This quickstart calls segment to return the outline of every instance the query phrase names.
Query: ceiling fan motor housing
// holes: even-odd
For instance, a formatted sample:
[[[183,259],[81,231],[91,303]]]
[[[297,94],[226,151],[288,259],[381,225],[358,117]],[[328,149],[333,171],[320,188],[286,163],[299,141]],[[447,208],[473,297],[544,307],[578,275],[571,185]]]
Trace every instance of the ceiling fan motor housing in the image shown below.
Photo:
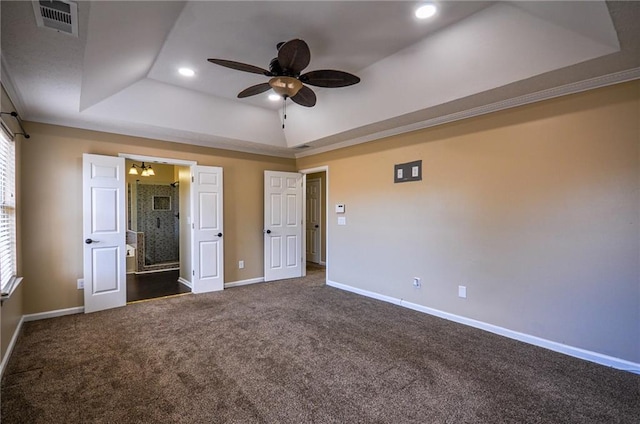
[[[283,97],[292,97],[296,95],[300,90],[303,86],[302,82],[296,78],[287,76],[280,76],[269,79],[269,84],[274,91],[278,94]]]
[[[283,70],[280,65],[277,58],[273,58],[270,63],[269,68],[270,74],[274,76],[281,75],[283,74]]]

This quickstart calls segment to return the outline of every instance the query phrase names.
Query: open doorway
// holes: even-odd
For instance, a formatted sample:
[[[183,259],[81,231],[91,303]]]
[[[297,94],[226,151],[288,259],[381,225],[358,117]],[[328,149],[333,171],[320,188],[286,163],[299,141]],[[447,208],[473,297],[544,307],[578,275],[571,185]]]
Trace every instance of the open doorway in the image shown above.
[[[311,263],[319,265],[325,265],[326,257],[326,197],[324,191],[326,184],[326,171],[306,175],[306,181],[305,206],[306,212],[306,257],[307,263]]]
[[[190,288],[193,294],[224,290],[223,195],[223,171],[221,167],[199,165],[195,162],[122,154],[117,157],[84,153],[82,163],[83,208],[82,219],[84,244],[83,254],[85,314],[122,306],[127,303],[126,259],[128,250],[134,264],[139,263],[136,252],[138,240],[127,239],[127,233],[130,237],[138,231],[127,231],[127,175],[125,159],[144,162],[183,165],[178,171],[180,212],[187,219],[180,219],[179,244],[179,275],[178,282]],[[158,204],[166,203],[165,199]]]
[[[127,230],[126,234],[127,256],[126,262],[127,272],[127,302],[132,302],[186,293],[192,290],[180,281],[181,240],[185,236],[180,232],[185,230],[181,224],[181,213],[188,201],[188,187],[180,188],[180,173],[189,173],[189,167],[164,163],[148,162],[126,159],[127,207]]]
[[[319,269],[324,269],[327,265],[327,248],[328,230],[327,226],[328,206],[328,166],[324,166],[315,168],[302,170],[300,172],[305,175],[305,190],[304,194],[305,216],[305,233],[306,267],[307,271]]]

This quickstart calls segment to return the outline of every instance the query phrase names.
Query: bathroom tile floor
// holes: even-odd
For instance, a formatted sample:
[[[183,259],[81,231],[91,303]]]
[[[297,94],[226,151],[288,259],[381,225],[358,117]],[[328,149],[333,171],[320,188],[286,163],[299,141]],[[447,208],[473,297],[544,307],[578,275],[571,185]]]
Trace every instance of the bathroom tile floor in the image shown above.
[[[191,290],[186,286],[178,282],[179,274],[179,270],[166,271],[142,274],[127,274],[127,302],[131,302],[168,296],[186,293],[190,293]]]

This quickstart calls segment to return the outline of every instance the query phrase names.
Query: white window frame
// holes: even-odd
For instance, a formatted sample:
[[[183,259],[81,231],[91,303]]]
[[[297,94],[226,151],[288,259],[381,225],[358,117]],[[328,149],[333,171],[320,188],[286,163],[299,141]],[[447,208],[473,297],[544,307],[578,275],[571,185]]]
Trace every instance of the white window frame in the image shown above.
[[[0,287],[3,299],[11,295],[21,280],[17,275],[17,245],[16,241],[17,225],[16,218],[17,214],[15,188],[16,177],[15,150],[15,142],[9,131],[3,125],[0,134]]]

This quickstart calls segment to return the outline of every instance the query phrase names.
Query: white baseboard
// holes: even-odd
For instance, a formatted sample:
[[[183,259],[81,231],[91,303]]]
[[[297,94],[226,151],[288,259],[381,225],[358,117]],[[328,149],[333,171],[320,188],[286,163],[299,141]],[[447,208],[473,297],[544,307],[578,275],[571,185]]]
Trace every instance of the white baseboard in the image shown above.
[[[178,282],[186,286],[191,289],[193,289],[193,286],[191,282],[187,280],[182,277],[179,277],[178,280]]]
[[[343,284],[328,280],[327,281],[326,285],[344,290],[379,300],[401,306],[401,299],[396,298],[383,295],[373,292],[357,288]]]
[[[68,315],[84,313],[84,307],[73,307],[75,308],[70,308],[50,311],[46,312],[32,314],[28,314],[23,316],[24,321],[27,322],[39,320],[46,319]]]
[[[257,278],[242,280],[233,282],[225,283],[224,286],[225,289],[235,287],[252,284],[260,283],[264,282],[264,277],[259,277]]]
[[[640,374],[640,364],[576,347],[571,346],[501,327],[480,321],[442,311],[396,298],[357,288],[343,284],[328,280],[326,285],[361,295],[390,303],[469,326],[530,344],[574,357],[617,369],[637,374]]]
[[[19,335],[23,324],[25,321],[24,316],[22,316],[17,325],[13,335],[10,341],[4,356],[0,365],[0,380],[1,380],[6,367],[11,356]]]

